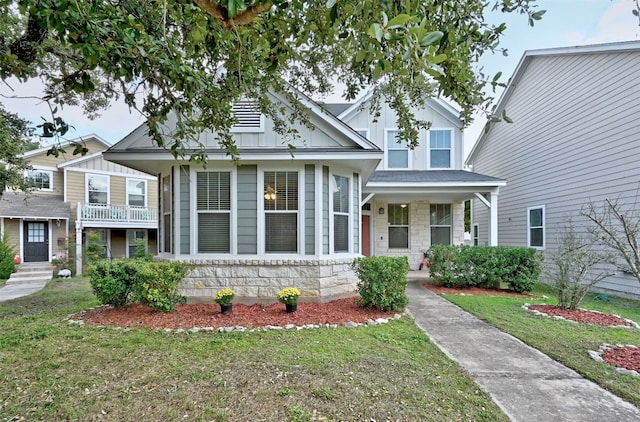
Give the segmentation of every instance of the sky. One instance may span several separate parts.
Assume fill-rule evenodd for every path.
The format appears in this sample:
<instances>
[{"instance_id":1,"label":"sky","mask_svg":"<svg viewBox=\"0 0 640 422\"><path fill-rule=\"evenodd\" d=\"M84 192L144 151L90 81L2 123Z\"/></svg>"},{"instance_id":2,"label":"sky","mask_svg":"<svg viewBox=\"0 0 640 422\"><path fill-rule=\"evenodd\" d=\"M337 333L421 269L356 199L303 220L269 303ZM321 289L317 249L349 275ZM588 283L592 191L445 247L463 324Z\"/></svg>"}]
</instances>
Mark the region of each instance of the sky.
<instances>
[{"instance_id":1,"label":"sky","mask_svg":"<svg viewBox=\"0 0 640 422\"><path fill-rule=\"evenodd\" d=\"M528 26L526 16L517 14L489 13L488 20L494 23L507 22L507 29L500 46L508 50L508 56L487 54L478 65L483 67L485 72L492 75L501 71L505 80L511 76L524 52L528 50L636 40L640 40L640 28L637 17L633 16L631 11L634 6L634 0L538 0L539 9L547 11L541 21L536 21L534 27ZM116 143L138 126L144 121L136 111L130 112L123 103L115 103L96 120L90 120L84 116L81 108L65 107L63 111L65 119L74 128L65 137L71 139L91 134L95 134L110 143ZM43 122L42 116L50 116L48 106L33 99L10 99L5 96L33 97L41 94L39 85L35 83L18 84L10 81L0 85L0 100L7 109L36 124ZM484 124L482 117L478 116L475 121L465 132L465 152L469 152L481 131ZM324 101L334 101L340 97L335 97Z\"/></svg>"}]
</instances>

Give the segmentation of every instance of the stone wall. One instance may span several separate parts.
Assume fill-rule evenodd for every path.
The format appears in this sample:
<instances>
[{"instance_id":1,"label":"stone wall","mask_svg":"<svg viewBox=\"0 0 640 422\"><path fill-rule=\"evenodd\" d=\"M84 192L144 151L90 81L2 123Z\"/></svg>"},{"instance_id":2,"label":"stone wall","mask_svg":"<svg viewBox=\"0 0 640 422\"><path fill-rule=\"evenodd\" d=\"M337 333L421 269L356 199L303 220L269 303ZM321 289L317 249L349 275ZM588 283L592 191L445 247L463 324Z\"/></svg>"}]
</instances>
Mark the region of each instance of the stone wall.
<instances>
[{"instance_id":1,"label":"stone wall","mask_svg":"<svg viewBox=\"0 0 640 422\"><path fill-rule=\"evenodd\" d=\"M352 258L341 259L180 259L192 267L179 286L179 293L188 297L189 303L211 303L213 295L221 288L232 288L236 294L233 303L272 303L276 301L276 295L283 287L296 286L301 292L300 302L324 302L355 295L358 280L351 268Z\"/></svg>"}]
</instances>

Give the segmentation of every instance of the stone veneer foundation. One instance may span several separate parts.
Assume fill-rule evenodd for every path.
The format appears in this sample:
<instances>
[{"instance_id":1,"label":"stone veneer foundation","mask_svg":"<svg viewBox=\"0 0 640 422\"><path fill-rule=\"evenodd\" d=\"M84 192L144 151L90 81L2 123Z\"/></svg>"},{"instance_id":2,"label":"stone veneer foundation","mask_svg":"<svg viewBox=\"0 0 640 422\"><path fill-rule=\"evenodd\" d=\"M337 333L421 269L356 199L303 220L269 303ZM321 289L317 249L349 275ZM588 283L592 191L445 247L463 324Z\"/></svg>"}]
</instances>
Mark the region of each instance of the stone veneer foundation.
<instances>
[{"instance_id":1,"label":"stone veneer foundation","mask_svg":"<svg viewBox=\"0 0 640 422\"><path fill-rule=\"evenodd\" d=\"M212 303L212 297L221 288L232 288L235 293L234 303L272 303L276 301L276 295L282 288L292 286L301 290L300 302L325 302L341 298L353 296L357 293L358 278L351 268L352 258L344 259L188 259L181 260L192 267L179 286L179 293L186 296L189 303Z\"/></svg>"}]
</instances>

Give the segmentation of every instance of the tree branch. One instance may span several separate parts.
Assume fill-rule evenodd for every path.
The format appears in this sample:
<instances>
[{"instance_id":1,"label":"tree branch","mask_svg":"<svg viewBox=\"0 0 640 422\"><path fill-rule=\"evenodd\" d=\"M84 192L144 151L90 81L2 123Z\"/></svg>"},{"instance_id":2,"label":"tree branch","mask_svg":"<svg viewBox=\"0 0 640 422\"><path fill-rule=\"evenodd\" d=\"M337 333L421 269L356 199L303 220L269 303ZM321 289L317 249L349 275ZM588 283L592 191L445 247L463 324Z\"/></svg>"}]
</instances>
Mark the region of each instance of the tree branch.
<instances>
[{"instance_id":1,"label":"tree branch","mask_svg":"<svg viewBox=\"0 0 640 422\"><path fill-rule=\"evenodd\" d=\"M228 30L235 26L248 25L252 23L258 15L267 11L272 7L272 0L268 0L262 4L256 4L249 7L245 10L241 12L234 18L229 18L226 8L222 7L217 1L209 0L194 0L194 2L208 14L221 22L223 27Z\"/></svg>"}]
</instances>

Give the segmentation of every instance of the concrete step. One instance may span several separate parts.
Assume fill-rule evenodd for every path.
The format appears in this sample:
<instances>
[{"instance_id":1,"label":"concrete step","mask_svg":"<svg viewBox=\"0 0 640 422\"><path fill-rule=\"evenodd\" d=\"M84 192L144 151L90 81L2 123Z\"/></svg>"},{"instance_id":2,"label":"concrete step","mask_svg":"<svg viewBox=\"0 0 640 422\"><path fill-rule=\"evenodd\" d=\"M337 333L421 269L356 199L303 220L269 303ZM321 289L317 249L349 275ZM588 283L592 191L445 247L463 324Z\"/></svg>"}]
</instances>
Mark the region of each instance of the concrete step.
<instances>
[{"instance_id":1,"label":"concrete step","mask_svg":"<svg viewBox=\"0 0 640 422\"><path fill-rule=\"evenodd\" d=\"M11 274L10 278L6 282L6 284L26 283L27 282L39 280L42 281L43 279L50 280L53 276L53 270L48 271L43 271L24 273L15 273Z\"/></svg>"},{"instance_id":2,"label":"concrete step","mask_svg":"<svg viewBox=\"0 0 640 422\"><path fill-rule=\"evenodd\" d=\"M48 262L37 262L33 263L22 263L16 266L16 273L32 272L53 270L52 264Z\"/></svg>"}]
</instances>

